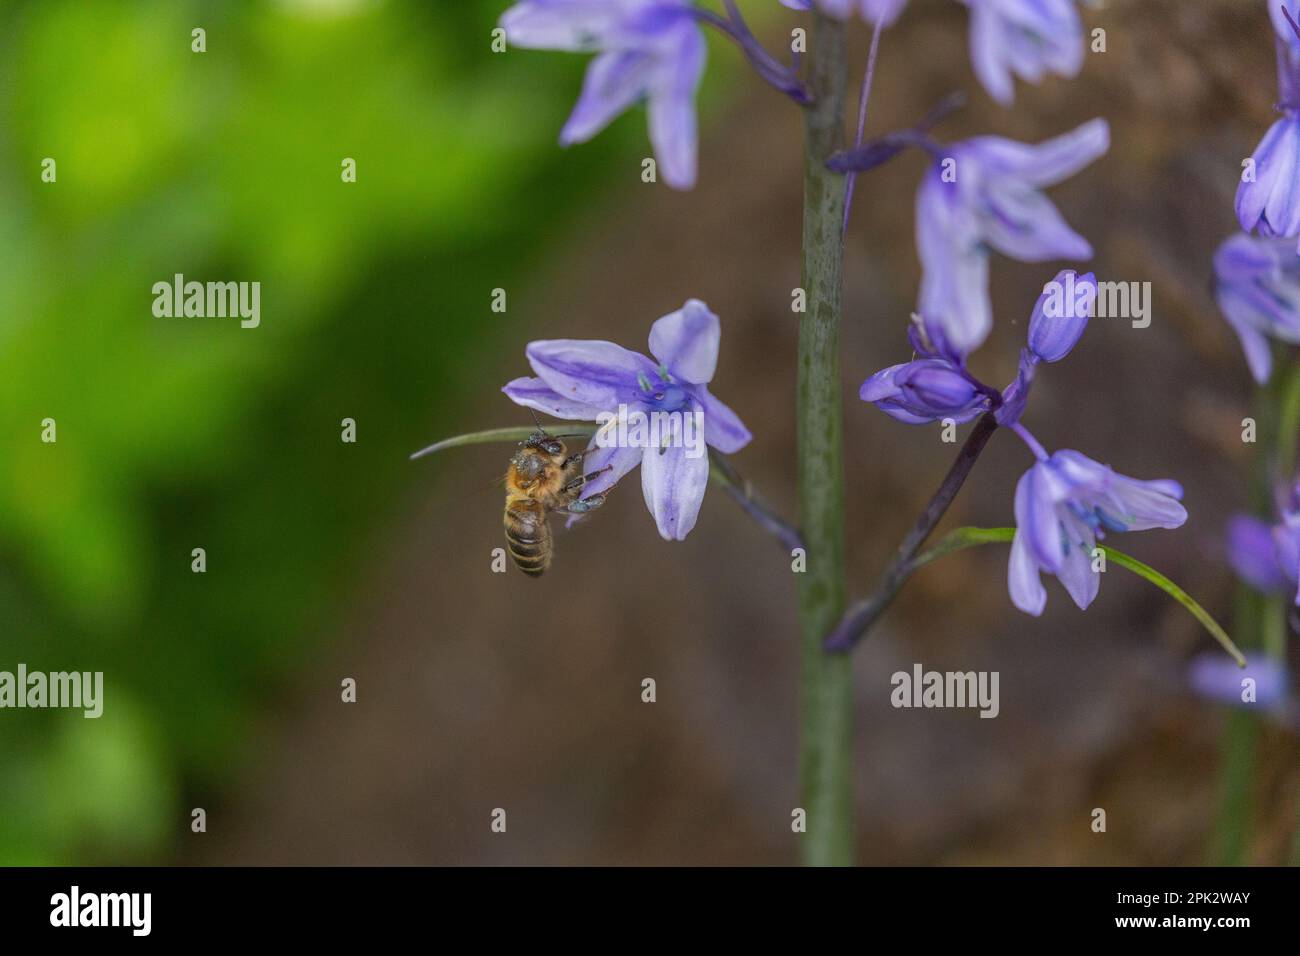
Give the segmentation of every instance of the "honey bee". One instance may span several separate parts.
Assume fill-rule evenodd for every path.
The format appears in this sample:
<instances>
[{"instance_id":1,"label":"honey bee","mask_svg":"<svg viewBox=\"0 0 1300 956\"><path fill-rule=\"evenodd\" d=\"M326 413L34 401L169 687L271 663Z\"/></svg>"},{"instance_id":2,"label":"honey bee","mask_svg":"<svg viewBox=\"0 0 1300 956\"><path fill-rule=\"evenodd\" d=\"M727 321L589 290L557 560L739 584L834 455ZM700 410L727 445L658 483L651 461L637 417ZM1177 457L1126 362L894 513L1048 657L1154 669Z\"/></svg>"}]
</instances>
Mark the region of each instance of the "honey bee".
<instances>
[{"instance_id":1,"label":"honey bee","mask_svg":"<svg viewBox=\"0 0 1300 956\"><path fill-rule=\"evenodd\" d=\"M611 468L611 466L584 475L582 466L587 450L570 455L560 438L547 433L539 423L537 431L521 444L511 460L505 477L506 497L504 528L510 556L523 573L535 577L544 573L550 565L554 548L548 517L551 512L567 515L583 515L601 506L607 497L601 493L582 500L580 496L584 484Z\"/></svg>"}]
</instances>

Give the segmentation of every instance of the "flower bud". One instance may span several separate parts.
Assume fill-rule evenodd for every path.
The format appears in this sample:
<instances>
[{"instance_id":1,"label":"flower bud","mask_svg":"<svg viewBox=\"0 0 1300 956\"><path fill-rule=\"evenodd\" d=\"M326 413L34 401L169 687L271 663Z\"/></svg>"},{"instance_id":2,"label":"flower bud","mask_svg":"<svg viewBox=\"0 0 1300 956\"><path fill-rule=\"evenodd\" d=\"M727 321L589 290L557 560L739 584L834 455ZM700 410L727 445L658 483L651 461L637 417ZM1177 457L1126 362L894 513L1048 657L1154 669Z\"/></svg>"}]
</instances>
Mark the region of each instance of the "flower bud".
<instances>
[{"instance_id":1,"label":"flower bud","mask_svg":"<svg viewBox=\"0 0 1300 956\"><path fill-rule=\"evenodd\" d=\"M1091 272L1080 277L1072 270L1062 270L1044 289L1035 306L1030 319L1027 344L1035 357L1044 362L1056 362L1068 355L1078 341L1095 311L1097 292L1095 277Z\"/></svg>"}]
</instances>

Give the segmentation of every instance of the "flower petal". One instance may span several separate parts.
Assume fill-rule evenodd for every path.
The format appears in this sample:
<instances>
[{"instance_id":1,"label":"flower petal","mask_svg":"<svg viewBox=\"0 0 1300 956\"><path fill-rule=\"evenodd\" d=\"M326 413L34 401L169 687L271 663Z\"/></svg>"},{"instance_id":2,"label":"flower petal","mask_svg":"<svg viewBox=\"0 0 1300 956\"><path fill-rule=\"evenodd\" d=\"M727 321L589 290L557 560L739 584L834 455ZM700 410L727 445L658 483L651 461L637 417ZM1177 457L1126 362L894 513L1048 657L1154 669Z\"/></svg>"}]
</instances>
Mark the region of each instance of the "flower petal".
<instances>
[{"instance_id":1,"label":"flower petal","mask_svg":"<svg viewBox=\"0 0 1300 956\"><path fill-rule=\"evenodd\" d=\"M599 48L603 41L619 24L626 12L622 4L601 0L523 0L501 14L499 24L505 29L508 44L515 47L576 52L590 51Z\"/></svg>"},{"instance_id":2,"label":"flower petal","mask_svg":"<svg viewBox=\"0 0 1300 956\"><path fill-rule=\"evenodd\" d=\"M1165 481L1141 481L1117 474L1108 496L1120 513L1115 516L1127 531L1138 531L1156 528L1171 529L1181 527L1187 520L1187 511L1178 499L1183 491L1176 483Z\"/></svg>"},{"instance_id":3,"label":"flower petal","mask_svg":"<svg viewBox=\"0 0 1300 956\"><path fill-rule=\"evenodd\" d=\"M1027 144L996 136L982 136L967 140L967 146L975 150L982 165L993 173L1010 175L1035 188L1045 188L1069 178L1106 153L1110 145L1109 126L1105 119L1098 118L1084 123L1073 130L1038 144Z\"/></svg>"},{"instance_id":4,"label":"flower petal","mask_svg":"<svg viewBox=\"0 0 1300 956\"><path fill-rule=\"evenodd\" d=\"M992 313L988 287L988 255L980 231L980 224L963 201L958 183L943 183L940 166L931 167L918 191L916 203L916 243L923 270L917 310L941 330L950 348L963 356L972 352L987 338L992 326Z\"/></svg>"},{"instance_id":5,"label":"flower petal","mask_svg":"<svg viewBox=\"0 0 1300 956\"><path fill-rule=\"evenodd\" d=\"M1091 272L1080 277L1074 270L1063 270L1045 288L1031 314L1027 339L1030 350L1041 360L1049 363L1059 361L1068 355L1083 333L1095 309L1097 290L1095 277Z\"/></svg>"},{"instance_id":6,"label":"flower petal","mask_svg":"<svg viewBox=\"0 0 1300 956\"><path fill-rule=\"evenodd\" d=\"M1039 568L1030 549L1027 536L1023 529L1017 528L1012 543L1008 571L1008 592L1013 603L1019 610L1038 617L1044 609L1047 595L1041 582ZM1022 494L1018 487L1017 498Z\"/></svg>"},{"instance_id":7,"label":"flower petal","mask_svg":"<svg viewBox=\"0 0 1300 956\"><path fill-rule=\"evenodd\" d=\"M1297 171L1300 166L1300 121L1288 119L1283 121L1283 131L1275 152L1270 161L1275 168L1272 174L1273 184L1264 212L1269 236L1292 237L1300 233L1300 185L1297 181Z\"/></svg>"},{"instance_id":8,"label":"flower petal","mask_svg":"<svg viewBox=\"0 0 1300 956\"><path fill-rule=\"evenodd\" d=\"M1071 514L1066 512L1060 524L1068 538L1068 543L1057 576L1079 608L1085 611L1098 594L1101 574L1092 567L1095 536L1091 527Z\"/></svg>"},{"instance_id":9,"label":"flower petal","mask_svg":"<svg viewBox=\"0 0 1300 956\"><path fill-rule=\"evenodd\" d=\"M1217 250L1214 259L1216 300L1225 318L1239 337L1253 376L1262 383L1268 380L1273 365L1269 338L1293 344L1300 343L1300 261L1292 240L1237 234L1224 241Z\"/></svg>"},{"instance_id":10,"label":"flower petal","mask_svg":"<svg viewBox=\"0 0 1300 956\"><path fill-rule=\"evenodd\" d=\"M693 390L693 395L700 406L704 417L704 436L707 444L725 454L733 454L749 444L752 439L751 433L733 410L710 393L707 388L700 386Z\"/></svg>"},{"instance_id":11,"label":"flower petal","mask_svg":"<svg viewBox=\"0 0 1300 956\"><path fill-rule=\"evenodd\" d=\"M1294 515L1285 515L1283 523L1274 528L1273 533L1275 552L1282 571L1291 580L1300 582L1300 524ZM1300 591L1296 596L1295 603L1300 606Z\"/></svg>"},{"instance_id":12,"label":"flower petal","mask_svg":"<svg viewBox=\"0 0 1300 956\"><path fill-rule=\"evenodd\" d=\"M1263 520L1251 516L1239 515L1230 520L1226 534L1228 559L1235 573L1249 585L1265 593L1275 593L1289 589L1289 583L1281 567L1274 540L1273 527Z\"/></svg>"},{"instance_id":13,"label":"flower petal","mask_svg":"<svg viewBox=\"0 0 1300 956\"><path fill-rule=\"evenodd\" d=\"M645 448L611 445L604 447L595 444L595 437L583 462L584 473L589 474L610 467L610 471L604 473L593 479L583 486L581 497L586 498L606 492L642 461Z\"/></svg>"},{"instance_id":14,"label":"flower petal","mask_svg":"<svg viewBox=\"0 0 1300 956\"><path fill-rule=\"evenodd\" d=\"M1258 384L1265 384L1271 376L1272 364L1272 347L1267 337L1258 327L1267 321L1267 317L1261 318L1253 296L1243 295L1240 290L1231 286L1219 285L1215 292L1217 303L1226 320L1238 336L1251 374Z\"/></svg>"},{"instance_id":15,"label":"flower petal","mask_svg":"<svg viewBox=\"0 0 1300 956\"><path fill-rule=\"evenodd\" d=\"M1040 192L1021 181L1010 177L993 178L985 184L982 194L988 214L983 221L983 235L987 242L1003 254L1023 262L1038 262L1062 259L1085 260L1093 256L1092 246L1071 228L1052 201Z\"/></svg>"},{"instance_id":16,"label":"flower petal","mask_svg":"<svg viewBox=\"0 0 1300 956\"><path fill-rule=\"evenodd\" d=\"M1272 236L1293 236L1300 232L1300 187L1296 182L1297 153L1300 149L1300 120L1287 117L1275 122L1263 137L1252 156L1254 163L1254 182L1244 180L1239 184L1235 202L1239 223L1244 231L1252 232L1258 229L1262 234Z\"/></svg>"},{"instance_id":17,"label":"flower petal","mask_svg":"<svg viewBox=\"0 0 1300 956\"><path fill-rule=\"evenodd\" d=\"M655 58L650 54L637 50L620 50L602 54L593 60L587 70L581 95L560 134L560 142L564 145L585 142L600 132L615 118L643 97L655 72Z\"/></svg>"},{"instance_id":18,"label":"flower petal","mask_svg":"<svg viewBox=\"0 0 1300 956\"><path fill-rule=\"evenodd\" d=\"M708 456L689 457L687 449L675 443L661 449L645 449L642 462L642 485L646 505L655 519L660 535L667 540L683 540L695 525L708 482L709 467Z\"/></svg>"},{"instance_id":19,"label":"flower petal","mask_svg":"<svg viewBox=\"0 0 1300 956\"><path fill-rule=\"evenodd\" d=\"M897 20L908 0L860 0L862 16L870 24L888 28Z\"/></svg>"},{"instance_id":20,"label":"flower petal","mask_svg":"<svg viewBox=\"0 0 1300 956\"><path fill-rule=\"evenodd\" d=\"M1051 485L1048 467L1042 463L1037 463L1024 473L1018 482L1015 495L1015 516L1017 531L1025 532L1025 541L1037 565L1053 573L1059 571L1062 561L1061 534L1054 493Z\"/></svg>"},{"instance_id":21,"label":"flower petal","mask_svg":"<svg viewBox=\"0 0 1300 956\"><path fill-rule=\"evenodd\" d=\"M649 94L648 112L649 134L663 179L671 187L681 190L693 188L696 179L698 130L695 103L696 91L704 70L707 48L701 31L692 24L686 23L680 27L682 37L674 56L663 56L656 67Z\"/></svg>"},{"instance_id":22,"label":"flower petal","mask_svg":"<svg viewBox=\"0 0 1300 956\"><path fill-rule=\"evenodd\" d=\"M652 326L649 337L650 351L676 379L691 384L703 384L711 381L716 369L720 340L720 320L702 301L690 298L680 310L661 317Z\"/></svg>"},{"instance_id":23,"label":"flower petal","mask_svg":"<svg viewBox=\"0 0 1300 956\"><path fill-rule=\"evenodd\" d=\"M1082 24L1073 0L967 0L971 10L971 51L975 72L990 94L1005 106L1011 103L1013 94L1011 71L1030 82L1037 82L1049 72L1071 77L1078 74L1083 62Z\"/></svg>"},{"instance_id":24,"label":"flower petal","mask_svg":"<svg viewBox=\"0 0 1300 956\"><path fill-rule=\"evenodd\" d=\"M558 394L540 378L520 377L508 383L501 390L517 404L542 411L557 418L573 420L595 421L603 409L566 398Z\"/></svg>"},{"instance_id":25,"label":"flower petal","mask_svg":"<svg viewBox=\"0 0 1300 956\"><path fill-rule=\"evenodd\" d=\"M982 86L1000 105L1009 106L1014 102L1014 82L1009 62L1005 56L1003 26L1001 19L991 6L977 1L970 4L971 16L969 36L970 55L973 69Z\"/></svg>"},{"instance_id":26,"label":"flower petal","mask_svg":"<svg viewBox=\"0 0 1300 956\"><path fill-rule=\"evenodd\" d=\"M527 345L526 356L534 371L555 391L571 401L598 407L603 410L613 410L622 402L635 401L639 396L638 375L645 377L655 375L655 366L645 357L608 341L569 340L540 340Z\"/></svg>"},{"instance_id":27,"label":"flower petal","mask_svg":"<svg viewBox=\"0 0 1300 956\"><path fill-rule=\"evenodd\" d=\"M971 382L946 360L938 359L922 359L908 363L895 374L894 379L904 401L912 405L928 409L940 416L962 411L973 401L980 399L982 395Z\"/></svg>"},{"instance_id":28,"label":"flower petal","mask_svg":"<svg viewBox=\"0 0 1300 956\"><path fill-rule=\"evenodd\" d=\"M1190 664L1188 676L1190 686L1197 694L1213 700L1238 706L1267 709L1284 707L1287 702L1288 677L1285 667L1273 660L1260 654L1253 654L1247 658L1247 666L1243 669L1222 654L1216 652L1199 655ZM1255 703L1243 701L1246 686L1242 682L1248 678L1254 681Z\"/></svg>"}]
</instances>

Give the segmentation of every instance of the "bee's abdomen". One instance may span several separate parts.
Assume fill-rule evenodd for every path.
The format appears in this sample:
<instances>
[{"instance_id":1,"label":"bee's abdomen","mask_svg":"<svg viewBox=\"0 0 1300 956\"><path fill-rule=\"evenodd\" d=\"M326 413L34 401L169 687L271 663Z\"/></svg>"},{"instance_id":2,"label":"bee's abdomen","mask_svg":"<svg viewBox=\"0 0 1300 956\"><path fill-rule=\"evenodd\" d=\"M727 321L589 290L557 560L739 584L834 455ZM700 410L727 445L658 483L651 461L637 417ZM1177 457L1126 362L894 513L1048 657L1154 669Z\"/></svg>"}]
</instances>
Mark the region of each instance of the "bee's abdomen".
<instances>
[{"instance_id":1,"label":"bee's abdomen","mask_svg":"<svg viewBox=\"0 0 1300 956\"><path fill-rule=\"evenodd\" d=\"M553 551L552 540L544 509L539 502L529 500L510 502L505 512L504 527L510 555L521 571L532 576L539 576L549 567Z\"/></svg>"}]
</instances>

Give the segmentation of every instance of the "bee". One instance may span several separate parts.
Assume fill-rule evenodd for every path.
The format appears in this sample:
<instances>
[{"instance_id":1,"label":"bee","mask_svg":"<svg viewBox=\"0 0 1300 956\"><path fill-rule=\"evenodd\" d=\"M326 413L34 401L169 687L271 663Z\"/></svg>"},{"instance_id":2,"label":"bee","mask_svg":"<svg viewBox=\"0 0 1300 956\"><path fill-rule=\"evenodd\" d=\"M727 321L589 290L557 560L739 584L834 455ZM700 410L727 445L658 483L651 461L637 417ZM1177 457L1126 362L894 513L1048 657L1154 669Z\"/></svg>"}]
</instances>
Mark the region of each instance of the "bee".
<instances>
[{"instance_id":1,"label":"bee","mask_svg":"<svg viewBox=\"0 0 1300 956\"><path fill-rule=\"evenodd\" d=\"M560 437L549 435L538 422L538 430L520 445L510 462L505 478L506 496L504 528L510 556L523 573L535 577L544 573L550 565L554 548L548 517L551 512L567 515L584 515L600 507L607 497L603 493L581 499L582 486L613 466L583 474L583 462L588 450L569 455Z\"/></svg>"}]
</instances>

